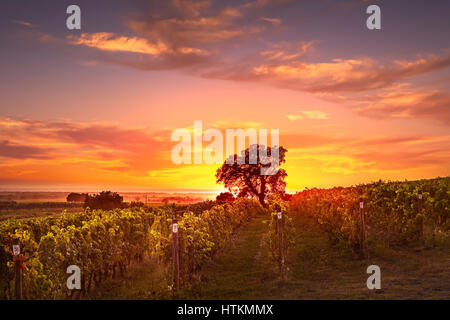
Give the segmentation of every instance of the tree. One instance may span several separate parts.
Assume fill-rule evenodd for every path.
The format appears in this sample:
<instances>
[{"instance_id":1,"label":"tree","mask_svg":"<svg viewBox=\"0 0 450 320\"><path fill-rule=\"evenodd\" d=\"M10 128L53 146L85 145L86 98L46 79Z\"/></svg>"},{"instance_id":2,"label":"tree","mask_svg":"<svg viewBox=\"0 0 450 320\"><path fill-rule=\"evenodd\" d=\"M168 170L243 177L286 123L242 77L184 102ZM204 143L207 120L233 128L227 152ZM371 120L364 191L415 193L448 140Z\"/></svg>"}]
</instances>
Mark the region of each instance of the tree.
<instances>
[{"instance_id":1,"label":"tree","mask_svg":"<svg viewBox=\"0 0 450 320\"><path fill-rule=\"evenodd\" d=\"M124 204L123 203L123 197L118 194L119 193L108 191L103 191L97 195L87 195L84 205L85 208L88 207L92 209L113 210L111 209L123 208Z\"/></svg>"},{"instance_id":2,"label":"tree","mask_svg":"<svg viewBox=\"0 0 450 320\"><path fill-rule=\"evenodd\" d=\"M80 194L81 193L71 193L66 197L67 202L85 202L88 195L84 193Z\"/></svg>"},{"instance_id":3,"label":"tree","mask_svg":"<svg viewBox=\"0 0 450 320\"><path fill-rule=\"evenodd\" d=\"M285 148L276 146L271 148L263 145L253 145L241 152L241 157L235 154L224 163L216 172L216 182L221 183L232 192L232 190L238 190L238 197L255 197L264 207L267 196L273 193L283 193L285 189L286 184L284 180L287 175L285 170L278 167L285 162L285 155L287 151ZM271 173L270 175L261 174L264 169ZM275 160L278 161L278 166L274 166Z\"/></svg>"},{"instance_id":4,"label":"tree","mask_svg":"<svg viewBox=\"0 0 450 320\"><path fill-rule=\"evenodd\" d=\"M228 202L232 202L236 199L235 198L231 192L223 192L216 196L216 201L219 202L224 202L222 203Z\"/></svg>"}]
</instances>

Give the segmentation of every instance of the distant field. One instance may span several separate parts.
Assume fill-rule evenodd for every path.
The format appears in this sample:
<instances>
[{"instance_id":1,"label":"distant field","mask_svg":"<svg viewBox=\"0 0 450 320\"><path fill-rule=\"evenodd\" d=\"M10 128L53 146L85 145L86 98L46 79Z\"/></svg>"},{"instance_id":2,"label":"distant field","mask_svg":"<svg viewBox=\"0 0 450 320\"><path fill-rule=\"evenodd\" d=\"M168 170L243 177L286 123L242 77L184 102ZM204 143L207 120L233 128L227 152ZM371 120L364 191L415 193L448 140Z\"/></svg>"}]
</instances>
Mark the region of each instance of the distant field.
<instances>
[{"instance_id":1,"label":"distant field","mask_svg":"<svg viewBox=\"0 0 450 320\"><path fill-rule=\"evenodd\" d=\"M0 220L11 218L23 219L61 214L65 210L68 212L78 212L83 210L83 203L65 202L69 192L0 192ZM167 203L174 203L182 205L190 204L206 200L215 198L215 193L176 193L154 192L145 193L133 192L125 192L119 194L124 197L124 202L141 202L145 203L149 206L155 207L163 205ZM88 192L93 195L96 192Z\"/></svg>"},{"instance_id":2,"label":"distant field","mask_svg":"<svg viewBox=\"0 0 450 320\"><path fill-rule=\"evenodd\" d=\"M188 204L210 199L211 200L215 199L216 195L215 193L206 193L178 192L174 193L164 192L118 192L124 198L124 202L138 201L150 204L155 203L161 203L168 202L166 203ZM21 202L66 202L66 199L70 192L27 192L13 191L9 192L3 191L0 194L0 202L10 201ZM83 193L95 194L97 192L90 192L88 191Z\"/></svg>"},{"instance_id":3,"label":"distant field","mask_svg":"<svg viewBox=\"0 0 450 320\"><path fill-rule=\"evenodd\" d=\"M14 204L10 203L0 203L0 220L11 218L15 218L22 219L55 215L61 214L65 210L68 212L78 212L83 210L83 203L51 202L18 202Z\"/></svg>"},{"instance_id":4,"label":"distant field","mask_svg":"<svg viewBox=\"0 0 450 320\"><path fill-rule=\"evenodd\" d=\"M40 202L20 201L16 202L14 206L4 204L6 203L0 201L0 221L11 218L23 219L40 217L58 215L65 211L70 213L83 211L83 203L54 202ZM147 206L152 207L158 207L167 203L160 201L152 202L148 201ZM192 200L190 201L179 201L167 202L170 203L175 203L181 205L196 203L197 201Z\"/></svg>"}]
</instances>

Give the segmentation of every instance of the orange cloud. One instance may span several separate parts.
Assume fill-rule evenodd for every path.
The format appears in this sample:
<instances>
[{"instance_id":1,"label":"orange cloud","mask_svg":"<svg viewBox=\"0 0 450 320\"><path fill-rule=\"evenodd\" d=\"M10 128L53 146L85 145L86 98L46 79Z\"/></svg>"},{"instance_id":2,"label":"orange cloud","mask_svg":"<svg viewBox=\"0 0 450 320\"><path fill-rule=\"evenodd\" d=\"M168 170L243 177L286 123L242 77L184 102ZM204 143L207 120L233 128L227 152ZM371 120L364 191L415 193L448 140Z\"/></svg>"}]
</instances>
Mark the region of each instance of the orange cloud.
<instances>
[{"instance_id":1,"label":"orange cloud","mask_svg":"<svg viewBox=\"0 0 450 320\"><path fill-rule=\"evenodd\" d=\"M135 19L128 22L128 25L136 32L144 37L153 41L161 41L168 44L172 48L176 48L182 46L193 47L199 44L215 43L224 41L246 35L258 33L263 30L263 26L251 26L246 24L238 23L238 21L242 16L239 10L231 7L227 7L218 12L217 14L208 16L200 16L193 18L180 17L174 18L163 18L150 21L147 19Z\"/></svg>"},{"instance_id":2,"label":"orange cloud","mask_svg":"<svg viewBox=\"0 0 450 320\"><path fill-rule=\"evenodd\" d=\"M391 118L404 119L430 119L435 121L444 125L450 125L450 115L448 111L450 108L450 95L448 92L436 89L424 89L404 84L402 85L395 85L370 95L354 96L352 97L340 96L341 101L346 103L354 109L359 115L370 118L383 120Z\"/></svg>"},{"instance_id":3,"label":"orange cloud","mask_svg":"<svg viewBox=\"0 0 450 320\"><path fill-rule=\"evenodd\" d=\"M49 122L29 120L15 120L3 117L0 122L0 132L5 139L0 145L0 156L5 157L24 159L49 159L60 161L79 159L83 161L90 161L117 166L117 162L133 162L141 156L147 157L151 154L156 157L161 153L167 151L170 147L165 143L153 138L152 134L143 129L125 129L113 124L78 123L72 122Z\"/></svg>"},{"instance_id":4,"label":"orange cloud","mask_svg":"<svg viewBox=\"0 0 450 320\"><path fill-rule=\"evenodd\" d=\"M255 8L260 8L275 5L282 5L287 4L298 1L300 0L253 0L255 1L251 1L243 5L243 7L248 9Z\"/></svg>"},{"instance_id":5,"label":"orange cloud","mask_svg":"<svg viewBox=\"0 0 450 320\"><path fill-rule=\"evenodd\" d=\"M18 20L13 20L14 23L25 26L30 28L34 28L38 27L36 25L26 21Z\"/></svg>"},{"instance_id":6,"label":"orange cloud","mask_svg":"<svg viewBox=\"0 0 450 320\"><path fill-rule=\"evenodd\" d=\"M271 23L275 25L280 25L282 23L281 19L277 18L263 17L261 17L261 20Z\"/></svg>"},{"instance_id":7,"label":"orange cloud","mask_svg":"<svg viewBox=\"0 0 450 320\"><path fill-rule=\"evenodd\" d=\"M204 11L208 8L210 7L212 1L210 0L195 1L187 0L173 0L172 5L185 15L187 16L198 17Z\"/></svg>"},{"instance_id":8,"label":"orange cloud","mask_svg":"<svg viewBox=\"0 0 450 320\"><path fill-rule=\"evenodd\" d=\"M255 129L260 128L264 125L263 124L259 122L247 121L249 122L240 121L236 122L232 121L225 121L221 120L211 124L212 127L222 129L234 129L243 128L241 129L253 128Z\"/></svg>"},{"instance_id":9,"label":"orange cloud","mask_svg":"<svg viewBox=\"0 0 450 320\"><path fill-rule=\"evenodd\" d=\"M170 150L174 144L168 140L171 130L154 132L145 128L124 128L114 124L103 123L49 122L24 119L0 118L0 133L4 139L0 144L0 183L22 182L108 185L143 186L157 188L217 188L214 177L218 165L176 166L170 161ZM280 143L289 150L286 167L291 178L289 188L298 188L302 182L314 186L314 175L340 175L351 176L364 174L373 175L384 173L384 177L403 171L412 172L420 169L422 174L431 168L450 165L450 136L382 136L361 138L352 136L333 137L322 135L291 132L281 132ZM216 122L215 127L231 127L229 122ZM261 125L258 123L234 123L240 127Z\"/></svg>"},{"instance_id":10,"label":"orange cloud","mask_svg":"<svg viewBox=\"0 0 450 320\"><path fill-rule=\"evenodd\" d=\"M287 114L286 116L289 120L293 121L306 118L318 120L324 120L329 118L328 114L322 111L318 110L307 110L303 111L300 111L301 114L291 115L293 114Z\"/></svg>"},{"instance_id":11,"label":"orange cloud","mask_svg":"<svg viewBox=\"0 0 450 320\"><path fill-rule=\"evenodd\" d=\"M355 139L347 138L334 140L313 136L309 139L300 139L305 142L298 148L289 148L289 154L286 164L295 169L302 168L310 173L315 172L316 175L331 174L337 174L340 181L346 180L341 175L353 176L357 175L369 182L368 177L374 177L405 176L406 172L416 173L416 177L421 177L430 170L450 165L450 137L383 137L364 139ZM308 143L311 138L314 142L309 145Z\"/></svg>"},{"instance_id":12,"label":"orange cloud","mask_svg":"<svg viewBox=\"0 0 450 320\"><path fill-rule=\"evenodd\" d=\"M168 51L168 47L163 43L151 44L145 39L133 37L118 36L112 33L102 32L104 33L98 33L90 34L84 33L79 36L67 36L71 44L78 45L82 45L99 49L99 50L112 51L117 51L155 55L159 55Z\"/></svg>"},{"instance_id":13,"label":"orange cloud","mask_svg":"<svg viewBox=\"0 0 450 320\"><path fill-rule=\"evenodd\" d=\"M3 157L17 159L27 159L31 158L40 159L48 159L48 149L33 146L29 146L12 143L7 140L3 141L0 141L0 157Z\"/></svg>"},{"instance_id":14,"label":"orange cloud","mask_svg":"<svg viewBox=\"0 0 450 320\"><path fill-rule=\"evenodd\" d=\"M284 42L277 44L270 45L270 49L266 50L260 52L261 56L268 60L275 60L286 61L296 59L302 56L312 48L314 41L308 41L310 42L290 43Z\"/></svg>"},{"instance_id":15,"label":"orange cloud","mask_svg":"<svg viewBox=\"0 0 450 320\"><path fill-rule=\"evenodd\" d=\"M292 89L314 92L361 91L384 88L399 80L432 72L441 69L446 68L450 66L450 55L442 56L430 55L425 58L421 58L414 61L397 61L391 65L384 65L370 58L350 59L334 59L330 62L316 63L308 63L297 61L293 61L288 64L263 64L253 68L254 79L266 80L280 86Z\"/></svg>"}]
</instances>

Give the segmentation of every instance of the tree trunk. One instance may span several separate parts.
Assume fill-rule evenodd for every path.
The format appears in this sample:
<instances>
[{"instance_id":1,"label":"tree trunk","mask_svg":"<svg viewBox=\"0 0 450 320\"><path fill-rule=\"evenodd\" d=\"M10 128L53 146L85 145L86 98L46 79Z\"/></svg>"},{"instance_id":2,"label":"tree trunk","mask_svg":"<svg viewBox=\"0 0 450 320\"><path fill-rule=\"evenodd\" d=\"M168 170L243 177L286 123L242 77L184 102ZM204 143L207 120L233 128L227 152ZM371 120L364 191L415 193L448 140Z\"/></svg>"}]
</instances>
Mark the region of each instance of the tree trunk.
<instances>
[{"instance_id":1,"label":"tree trunk","mask_svg":"<svg viewBox=\"0 0 450 320\"><path fill-rule=\"evenodd\" d=\"M265 200L265 198L264 194L259 194L258 197L260 204L265 208L266 208L266 204L264 200Z\"/></svg>"},{"instance_id":2,"label":"tree trunk","mask_svg":"<svg viewBox=\"0 0 450 320\"><path fill-rule=\"evenodd\" d=\"M268 208L267 207L264 201L265 200L266 188L266 181L264 177L265 176L260 176L260 182L261 184L260 188L260 192L258 196L259 197L259 201L264 208Z\"/></svg>"}]
</instances>

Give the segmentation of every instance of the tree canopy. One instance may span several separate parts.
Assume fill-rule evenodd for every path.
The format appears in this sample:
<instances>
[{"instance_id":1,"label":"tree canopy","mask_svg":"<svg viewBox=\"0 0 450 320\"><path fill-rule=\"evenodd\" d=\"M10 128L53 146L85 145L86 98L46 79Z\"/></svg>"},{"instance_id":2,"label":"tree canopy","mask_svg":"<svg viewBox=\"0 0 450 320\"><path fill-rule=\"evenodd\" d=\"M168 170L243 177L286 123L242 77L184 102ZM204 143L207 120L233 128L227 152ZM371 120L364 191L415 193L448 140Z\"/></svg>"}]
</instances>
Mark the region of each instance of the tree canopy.
<instances>
[{"instance_id":1,"label":"tree canopy","mask_svg":"<svg viewBox=\"0 0 450 320\"><path fill-rule=\"evenodd\" d=\"M228 202L232 202L236 199L235 198L231 192L223 192L216 196L216 201L219 202L225 203Z\"/></svg>"},{"instance_id":2,"label":"tree canopy","mask_svg":"<svg viewBox=\"0 0 450 320\"><path fill-rule=\"evenodd\" d=\"M67 202L85 202L86 199L88 195L85 193L71 193L66 197Z\"/></svg>"},{"instance_id":3,"label":"tree canopy","mask_svg":"<svg viewBox=\"0 0 450 320\"><path fill-rule=\"evenodd\" d=\"M284 193L286 183L284 180L288 173L283 169L278 167L285 162L285 155L287 151L285 148L276 146L271 148L263 145L253 145L241 152L241 155L234 154L232 159L228 158L221 167L216 171L216 182L221 183L232 192L238 193L238 197L255 197L264 207L266 198L271 194L278 193ZM274 167L275 159L278 165ZM271 174L262 174L265 171ZM272 161L267 160L272 159Z\"/></svg>"},{"instance_id":4,"label":"tree canopy","mask_svg":"<svg viewBox=\"0 0 450 320\"><path fill-rule=\"evenodd\" d=\"M87 195L84 205L85 208L88 207L92 209L113 210L111 209L122 208L124 207L123 201L123 197L118 194L119 193L108 191L103 191L96 195Z\"/></svg>"}]
</instances>

